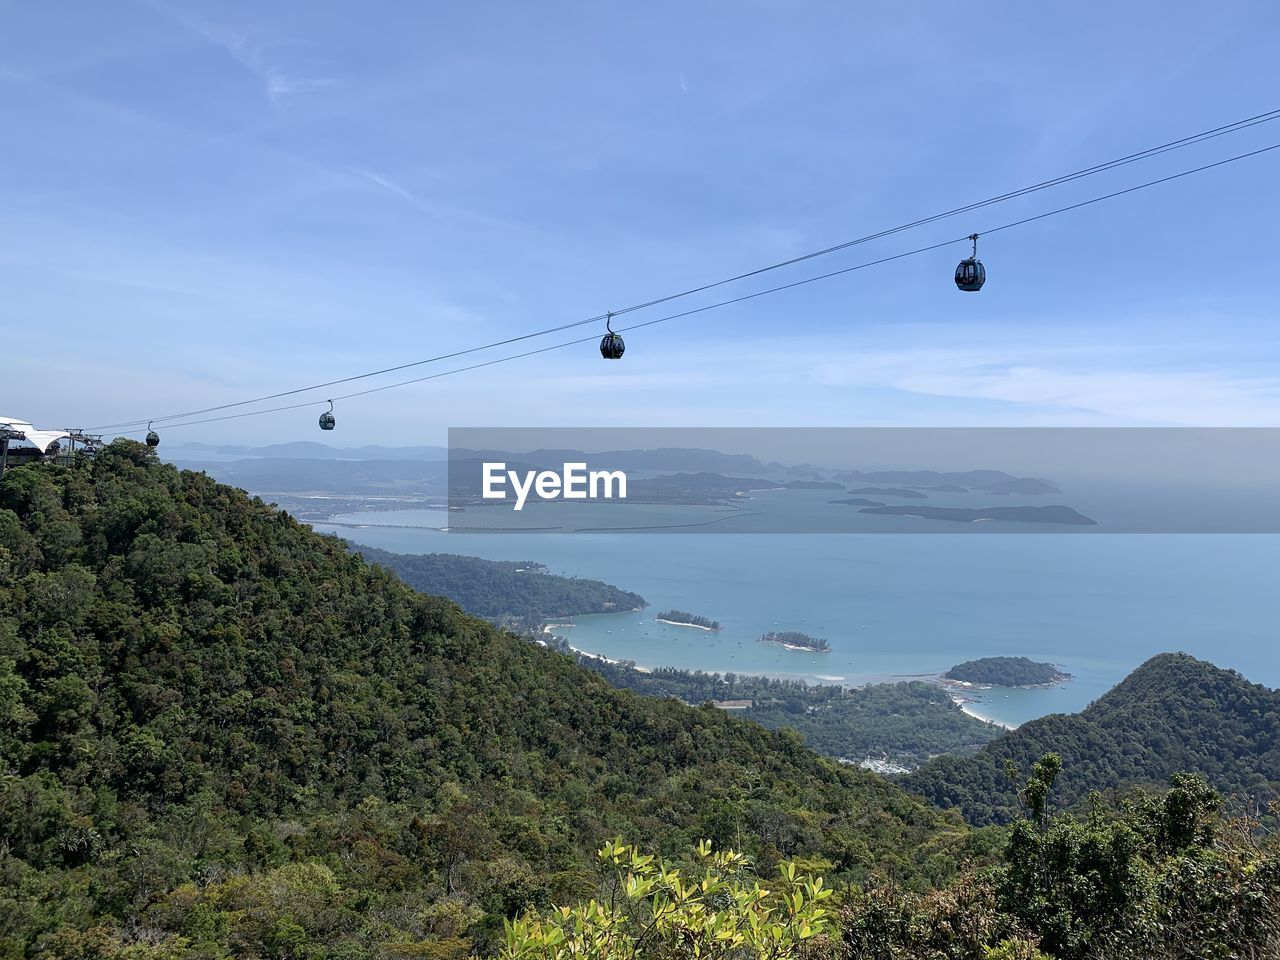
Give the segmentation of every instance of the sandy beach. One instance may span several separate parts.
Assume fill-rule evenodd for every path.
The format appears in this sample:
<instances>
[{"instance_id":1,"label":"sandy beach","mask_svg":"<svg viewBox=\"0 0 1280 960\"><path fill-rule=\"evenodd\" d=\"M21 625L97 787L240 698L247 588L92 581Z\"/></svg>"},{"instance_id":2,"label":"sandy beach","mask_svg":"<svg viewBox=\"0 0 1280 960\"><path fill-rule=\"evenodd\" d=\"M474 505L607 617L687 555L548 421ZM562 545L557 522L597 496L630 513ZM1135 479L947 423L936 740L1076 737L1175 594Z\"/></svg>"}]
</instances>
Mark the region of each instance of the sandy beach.
<instances>
[{"instance_id":1,"label":"sandy beach","mask_svg":"<svg viewBox=\"0 0 1280 960\"><path fill-rule=\"evenodd\" d=\"M813 653L829 653L830 649L824 650L819 650L811 647L793 644L780 641L763 641L761 642L771 643L789 650Z\"/></svg>"},{"instance_id":2,"label":"sandy beach","mask_svg":"<svg viewBox=\"0 0 1280 960\"><path fill-rule=\"evenodd\" d=\"M703 630L709 632L717 632L717 628L709 627L696 624L688 623L677 621L668 620L660 618L654 618L656 622L681 627L688 627Z\"/></svg>"},{"instance_id":3,"label":"sandy beach","mask_svg":"<svg viewBox=\"0 0 1280 960\"><path fill-rule=\"evenodd\" d=\"M599 654L577 648L570 645L569 649L580 655L615 665L619 665L630 664L635 671L641 673L650 673L651 669L637 665L636 666L633 662L610 658Z\"/></svg>"},{"instance_id":4,"label":"sandy beach","mask_svg":"<svg viewBox=\"0 0 1280 960\"><path fill-rule=\"evenodd\" d=\"M1016 729L1016 725L1003 722L984 715L973 708L973 702L952 694L951 698L961 709L965 714L988 723L993 724L1003 729L1008 730Z\"/></svg>"}]
</instances>

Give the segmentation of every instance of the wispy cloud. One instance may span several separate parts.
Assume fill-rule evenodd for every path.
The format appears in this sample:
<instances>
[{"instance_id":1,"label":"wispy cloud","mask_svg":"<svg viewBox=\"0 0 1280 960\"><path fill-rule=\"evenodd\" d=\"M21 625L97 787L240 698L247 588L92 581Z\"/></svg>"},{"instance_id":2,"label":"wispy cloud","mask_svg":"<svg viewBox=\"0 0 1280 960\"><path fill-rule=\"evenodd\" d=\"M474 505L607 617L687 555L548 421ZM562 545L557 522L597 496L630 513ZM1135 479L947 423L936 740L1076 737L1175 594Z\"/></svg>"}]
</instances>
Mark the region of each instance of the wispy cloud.
<instances>
[{"instance_id":1,"label":"wispy cloud","mask_svg":"<svg viewBox=\"0 0 1280 960\"><path fill-rule=\"evenodd\" d=\"M286 63L282 52L299 46L297 42L277 39L265 40L234 29L197 21L172 9L162 0L149 0L149 6L172 21L194 32L212 44L219 47L260 81L264 93L273 105L280 106L295 96L322 91L337 86L337 78L316 75L302 65Z\"/></svg>"},{"instance_id":2,"label":"wispy cloud","mask_svg":"<svg viewBox=\"0 0 1280 960\"><path fill-rule=\"evenodd\" d=\"M1275 426L1280 424L1280 378L1241 378L1224 371L1174 370L1155 372L1140 370L1063 370L1041 365L1014 365L993 371L950 373L942 370L920 371L900 378L900 388L927 395L987 399L1020 406L1032 405L1094 413L1123 422L1206 427L1245 426Z\"/></svg>"},{"instance_id":3,"label":"wispy cloud","mask_svg":"<svg viewBox=\"0 0 1280 960\"><path fill-rule=\"evenodd\" d=\"M355 172L375 184L405 199L417 203L422 203L421 199L410 191L382 175L366 169L357 169Z\"/></svg>"},{"instance_id":4,"label":"wispy cloud","mask_svg":"<svg viewBox=\"0 0 1280 960\"><path fill-rule=\"evenodd\" d=\"M866 353L853 363L821 362L814 375L827 384L876 385L919 396L953 400L994 402L1009 411L1049 411L1078 416L1082 423L1100 420L1114 423L1193 426L1280 426L1280 378L1243 376L1229 368L1188 363L1185 352L1180 362L1171 356L1153 370L1149 349L1126 350L1110 343L1093 352L1064 345L1063 349L998 349L885 350Z\"/></svg>"},{"instance_id":5,"label":"wispy cloud","mask_svg":"<svg viewBox=\"0 0 1280 960\"><path fill-rule=\"evenodd\" d=\"M384 174L364 167L350 169L346 176L355 183L352 174L406 201L409 206L421 213L435 219L472 223L490 229L528 234L528 227L516 221L419 194Z\"/></svg>"},{"instance_id":6,"label":"wispy cloud","mask_svg":"<svg viewBox=\"0 0 1280 960\"><path fill-rule=\"evenodd\" d=\"M317 92L335 86L338 80L328 77L305 76L294 72L280 63L276 54L288 44L278 43L255 43L245 36L225 33L205 27L196 28L207 39L223 48L238 62L259 78L263 85L264 91L273 104L280 105L295 95Z\"/></svg>"},{"instance_id":7,"label":"wispy cloud","mask_svg":"<svg viewBox=\"0 0 1280 960\"><path fill-rule=\"evenodd\" d=\"M665 355L660 370L638 361L627 374L572 376L556 384L568 396L608 391L612 410L626 409L635 400L637 409L652 408L652 397L675 395L701 411L719 406L728 411L748 409L762 393L770 397L770 422L818 423L834 411L839 422L889 422L919 425L967 424L1036 425L1280 426L1280 377L1243 376L1229 365L1193 363L1168 357L1153 368L1149 349L1119 345L1039 347L1019 343L918 348L877 346L855 340L827 341L821 349L803 337L763 344L759 341L717 345L717 365L709 370L696 355L686 361ZM880 409L864 401L877 397ZM543 388L553 397L557 389Z\"/></svg>"}]
</instances>

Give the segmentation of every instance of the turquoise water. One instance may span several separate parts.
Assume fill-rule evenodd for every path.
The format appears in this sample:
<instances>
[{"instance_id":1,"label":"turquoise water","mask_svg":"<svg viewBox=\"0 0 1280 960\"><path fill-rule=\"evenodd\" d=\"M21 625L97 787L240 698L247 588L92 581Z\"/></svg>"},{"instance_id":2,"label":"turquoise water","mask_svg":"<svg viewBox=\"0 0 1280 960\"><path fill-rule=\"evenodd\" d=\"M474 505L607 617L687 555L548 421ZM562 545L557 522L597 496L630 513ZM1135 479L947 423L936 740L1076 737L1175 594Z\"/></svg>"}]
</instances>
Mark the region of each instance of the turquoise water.
<instances>
[{"instance_id":1,"label":"turquoise water","mask_svg":"<svg viewBox=\"0 0 1280 960\"><path fill-rule=\"evenodd\" d=\"M1280 537L1260 535L1128 535L1072 536L1029 534L1007 536L786 534L701 536L682 534L469 534L441 532L449 516L440 511L396 511L334 518L357 526L314 525L358 543L404 553L446 552L545 563L554 573L601 579L645 596L651 607L643 611L576 618L574 626L557 630L579 649L648 666L667 666L853 683L893 677L940 673L959 661L991 655L1024 655L1058 664L1075 679L1049 690L981 691L973 712L1012 725L1050 712L1078 711L1156 653L1181 650L1240 671L1253 681L1280 687L1280 658L1275 653L1280 611L1275 571L1280 570ZM825 655L794 651L756 642L768 630L797 630L830 640L833 650ZM689 610L721 621L719 634L655 623L653 613L666 607Z\"/></svg>"}]
</instances>

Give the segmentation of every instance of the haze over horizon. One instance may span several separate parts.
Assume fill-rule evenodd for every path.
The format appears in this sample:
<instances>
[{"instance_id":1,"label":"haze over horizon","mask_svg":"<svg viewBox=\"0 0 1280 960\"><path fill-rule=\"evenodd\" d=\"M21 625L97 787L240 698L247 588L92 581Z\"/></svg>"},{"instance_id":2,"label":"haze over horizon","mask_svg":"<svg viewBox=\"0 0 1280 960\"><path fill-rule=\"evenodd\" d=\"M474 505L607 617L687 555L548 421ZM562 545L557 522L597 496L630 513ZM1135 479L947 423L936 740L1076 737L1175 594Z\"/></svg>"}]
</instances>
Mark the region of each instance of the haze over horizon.
<instances>
[{"instance_id":1,"label":"haze over horizon","mask_svg":"<svg viewBox=\"0 0 1280 960\"><path fill-rule=\"evenodd\" d=\"M1270 109L1257 78L1271 74L1280 11L1260 3L1224 2L1208 17L1118 9L1099 14L1012 4L881 12L837 4L680 6L581 5L559 20L524 4L404 8L389 31L384 8L356 17L345 3L137 2L4 5L9 27L0 38L0 109L22 136L0 155L6 190L0 269L7 300L5 414L59 427L150 417L252 397L570 322L948 209ZM989 281L980 295L960 295L950 281L964 244L629 334L625 359L605 365L591 343L339 404L334 445L439 443L449 425L1280 425L1273 290L1276 152L982 240ZM941 241L1280 141L1280 121L690 299L667 313ZM166 439L260 444L319 439L316 407L166 432ZM416 376L603 331L596 325L409 373Z\"/></svg>"}]
</instances>

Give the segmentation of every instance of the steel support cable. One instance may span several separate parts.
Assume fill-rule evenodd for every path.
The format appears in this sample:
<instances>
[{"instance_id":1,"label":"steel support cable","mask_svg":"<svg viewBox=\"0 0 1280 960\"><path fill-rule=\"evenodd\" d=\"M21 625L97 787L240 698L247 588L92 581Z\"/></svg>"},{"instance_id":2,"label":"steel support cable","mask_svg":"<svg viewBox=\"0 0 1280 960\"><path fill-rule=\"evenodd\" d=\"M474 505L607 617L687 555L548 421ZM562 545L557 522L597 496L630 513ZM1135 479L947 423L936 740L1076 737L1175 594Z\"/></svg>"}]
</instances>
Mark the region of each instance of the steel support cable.
<instances>
[{"instance_id":1,"label":"steel support cable","mask_svg":"<svg viewBox=\"0 0 1280 960\"><path fill-rule=\"evenodd\" d=\"M713 282L588 318L461 350L263 396L160 417L152 417L84 428L88 430L108 430L151 422L158 423L269 401L463 356L597 322L609 315L620 316L800 263L958 215L1017 198L1232 133L1280 118L1280 108L1207 130L1048 180L894 227ZM292 408L286 407L263 412Z\"/></svg>"}]
</instances>

